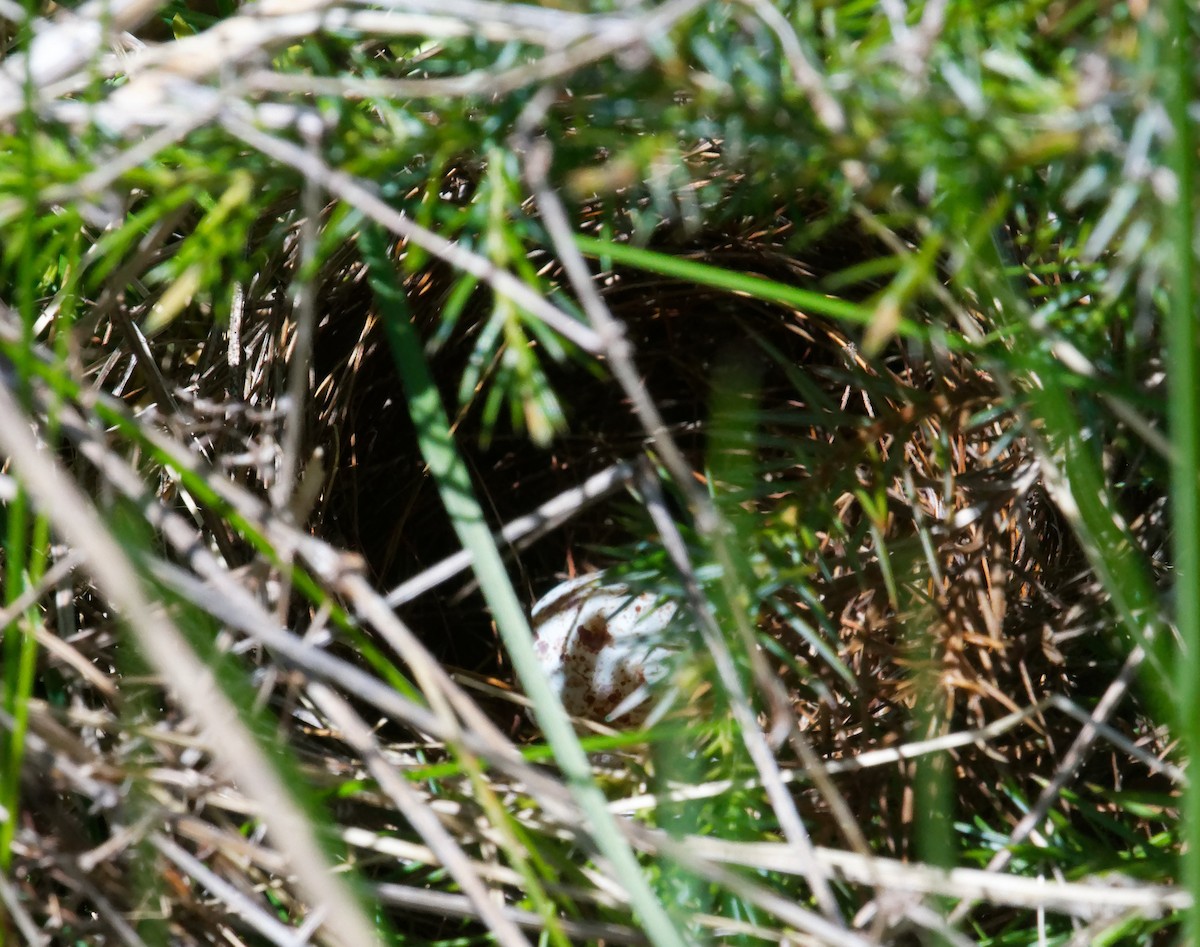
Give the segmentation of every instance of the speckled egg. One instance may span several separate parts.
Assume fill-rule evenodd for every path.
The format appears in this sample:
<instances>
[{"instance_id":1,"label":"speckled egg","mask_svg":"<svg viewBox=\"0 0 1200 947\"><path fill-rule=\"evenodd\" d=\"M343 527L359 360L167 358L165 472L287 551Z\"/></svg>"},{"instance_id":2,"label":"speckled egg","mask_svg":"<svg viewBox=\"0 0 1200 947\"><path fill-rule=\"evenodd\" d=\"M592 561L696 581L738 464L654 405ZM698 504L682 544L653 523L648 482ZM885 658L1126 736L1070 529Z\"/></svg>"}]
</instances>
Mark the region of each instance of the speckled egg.
<instances>
[{"instance_id":1,"label":"speckled egg","mask_svg":"<svg viewBox=\"0 0 1200 947\"><path fill-rule=\"evenodd\" d=\"M668 667L667 652L661 645L662 634L677 611L675 603L661 600L652 593L633 594L625 584L606 583L602 573L591 573L563 582L540 599L531 612L535 649L542 666L570 715L603 722L645 684L663 677ZM646 700L627 710L612 722L633 726L643 722L650 708Z\"/></svg>"}]
</instances>

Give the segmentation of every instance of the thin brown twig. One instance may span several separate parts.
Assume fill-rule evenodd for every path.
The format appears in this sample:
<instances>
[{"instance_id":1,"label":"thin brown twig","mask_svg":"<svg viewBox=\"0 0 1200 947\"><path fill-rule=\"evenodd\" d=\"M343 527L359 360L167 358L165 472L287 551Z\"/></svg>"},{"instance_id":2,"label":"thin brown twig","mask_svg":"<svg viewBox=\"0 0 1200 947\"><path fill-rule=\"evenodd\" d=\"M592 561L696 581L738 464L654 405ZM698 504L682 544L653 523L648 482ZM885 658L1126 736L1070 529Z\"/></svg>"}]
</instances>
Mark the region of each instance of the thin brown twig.
<instances>
[{"instance_id":1,"label":"thin brown twig","mask_svg":"<svg viewBox=\"0 0 1200 947\"><path fill-rule=\"evenodd\" d=\"M149 947L131 924L94 883L88 873L83 871L69 860L63 859L59 866L60 870L69 878L69 883L86 896L97 916L106 922L119 940L127 947Z\"/></svg>"},{"instance_id":2,"label":"thin brown twig","mask_svg":"<svg viewBox=\"0 0 1200 947\"><path fill-rule=\"evenodd\" d=\"M295 323L293 340L287 363L286 415L279 468L271 497L277 511L288 507L295 488L305 430L305 422L317 312L313 271L316 258L322 200L319 184L306 177L302 189L302 216L297 237L299 245L294 304ZM320 138L320 123L315 120L303 123L301 128L307 146L313 155L317 155Z\"/></svg>"}]
</instances>

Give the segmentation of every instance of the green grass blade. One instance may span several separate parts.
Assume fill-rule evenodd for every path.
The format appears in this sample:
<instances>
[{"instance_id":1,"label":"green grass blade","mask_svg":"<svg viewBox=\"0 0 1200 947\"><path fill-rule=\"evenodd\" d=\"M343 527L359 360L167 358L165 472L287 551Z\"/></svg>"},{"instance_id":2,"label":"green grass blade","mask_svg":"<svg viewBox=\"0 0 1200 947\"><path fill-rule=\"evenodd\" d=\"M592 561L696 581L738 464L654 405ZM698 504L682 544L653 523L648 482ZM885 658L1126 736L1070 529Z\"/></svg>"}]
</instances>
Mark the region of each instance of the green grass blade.
<instances>
[{"instance_id":1,"label":"green grass blade","mask_svg":"<svg viewBox=\"0 0 1200 947\"><path fill-rule=\"evenodd\" d=\"M0 824L0 870L9 868L16 827L19 823L20 781L28 722L28 701L33 689L37 654L33 622L37 616L30 608L0 631L3 641L3 708L14 721L13 731L3 736L0 766L0 806L9 814ZM23 107L18 120L24 139L19 155L23 205L17 226L20 232L18 256L15 265L17 282L16 299L20 320L19 342L13 357L14 385L18 398L26 397L32 353L39 264L35 234L38 222L34 136L37 121L33 108L33 77L27 69L22 76ZM32 521L26 491L18 485L17 493L5 512L4 569L4 602L9 606L25 592L31 575L44 560L33 542L36 536L45 532L44 521ZM22 40L29 40L31 17L26 17L18 27Z\"/></svg>"},{"instance_id":2,"label":"green grass blade","mask_svg":"<svg viewBox=\"0 0 1200 947\"><path fill-rule=\"evenodd\" d=\"M609 860L652 942L663 947L681 947L685 942L648 884L635 857L592 777L590 765L566 714L538 662L528 621L510 582L481 507L475 497L468 473L454 443L449 421L424 356L421 341L409 320L404 296L381 231L369 227L360 234L359 246L370 272L369 279L386 328L422 452L462 547L471 551L475 571L517 675L534 705L534 712L573 793L590 824L591 834L601 854Z\"/></svg>"},{"instance_id":3,"label":"green grass blade","mask_svg":"<svg viewBox=\"0 0 1200 947\"><path fill-rule=\"evenodd\" d=\"M876 312L874 308L751 274L738 272L680 257L577 234L574 240L581 252L588 256L732 293L745 295L765 301L779 303L813 314L835 318L856 324L869 325L876 319ZM893 327L896 334L906 337L923 338L926 332L910 320L899 318Z\"/></svg>"},{"instance_id":4,"label":"green grass blade","mask_svg":"<svg viewBox=\"0 0 1200 947\"><path fill-rule=\"evenodd\" d=\"M1168 29L1163 46L1167 105L1173 128L1169 156L1178 191L1169 209L1174 267L1169 313L1166 322L1166 356L1170 383L1168 413L1172 443L1171 492L1175 570L1175 621L1184 646L1179 675L1181 735L1193 761L1200 743L1200 494L1197 477L1200 464L1200 363L1198 347L1194 252L1196 177L1193 117L1188 113L1193 95L1194 44L1188 22L1194 7L1185 0L1173 0L1167 5ZM1193 778L1184 803L1183 877L1194 898L1200 895L1200 787ZM1200 940L1200 907L1192 907L1187 924L1193 943Z\"/></svg>"}]
</instances>

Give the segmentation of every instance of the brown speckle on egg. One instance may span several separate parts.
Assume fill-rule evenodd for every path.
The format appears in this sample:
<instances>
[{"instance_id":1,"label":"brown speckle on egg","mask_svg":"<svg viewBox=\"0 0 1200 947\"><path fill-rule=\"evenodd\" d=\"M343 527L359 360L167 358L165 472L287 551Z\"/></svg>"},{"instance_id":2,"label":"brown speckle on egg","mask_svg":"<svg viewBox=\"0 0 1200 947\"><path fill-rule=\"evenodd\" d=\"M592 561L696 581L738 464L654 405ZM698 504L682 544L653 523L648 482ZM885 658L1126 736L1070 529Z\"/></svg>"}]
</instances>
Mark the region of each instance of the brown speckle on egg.
<instances>
[{"instance_id":1,"label":"brown speckle on egg","mask_svg":"<svg viewBox=\"0 0 1200 947\"><path fill-rule=\"evenodd\" d=\"M612 637L608 629L608 623L604 615L596 615L579 626L576 635L579 647L594 653L598 653L612 642Z\"/></svg>"},{"instance_id":2,"label":"brown speckle on egg","mask_svg":"<svg viewBox=\"0 0 1200 947\"><path fill-rule=\"evenodd\" d=\"M675 603L662 601L652 593L634 594L627 586L617 583L605 584L601 574L591 574L563 582L537 602L532 613L536 655L569 714L595 720L605 719L647 683L665 674L668 656L660 641L676 610ZM645 700L613 722L634 726L644 721L650 705Z\"/></svg>"}]
</instances>

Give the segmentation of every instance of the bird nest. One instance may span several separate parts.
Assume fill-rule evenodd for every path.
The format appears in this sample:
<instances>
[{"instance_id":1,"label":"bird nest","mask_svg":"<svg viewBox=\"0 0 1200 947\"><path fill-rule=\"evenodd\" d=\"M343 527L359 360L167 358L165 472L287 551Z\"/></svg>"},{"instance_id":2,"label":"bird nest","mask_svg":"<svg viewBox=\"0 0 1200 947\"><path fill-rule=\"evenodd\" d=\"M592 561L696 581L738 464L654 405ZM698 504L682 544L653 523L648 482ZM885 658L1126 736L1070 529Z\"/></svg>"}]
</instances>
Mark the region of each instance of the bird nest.
<instances>
[{"instance_id":1,"label":"bird nest","mask_svg":"<svg viewBox=\"0 0 1200 947\"><path fill-rule=\"evenodd\" d=\"M1109 606L1041 478L1042 454L1020 418L1021 398L952 346L897 340L868 358L857 330L811 313L620 267L593 273L605 303L624 327L643 383L738 547L754 644L736 653L758 727L772 738L777 771L817 842L861 848L866 825L877 853L908 857L921 836L916 818L945 792L981 831L1012 832L1079 730L1067 711L1089 705L1119 676L1105 640ZM415 770L445 760L445 741L464 738L481 755L505 739L536 745L541 733L519 705L512 668L468 570L414 592L408 582L459 551L419 449L393 362L352 248L324 270L299 489L273 514L245 497L267 495L288 423L282 369L297 329L283 295L297 261L294 242L247 300L235 360L209 320L182 318L154 345L157 360L129 355L131 313L98 316L84 354L95 384L135 407L165 390L172 398L141 421L202 452L234 492L226 502L265 536L280 524L296 554L314 536L323 542L304 562L334 595L319 608L288 594L281 572L206 508L188 507L171 477L161 477L149 499L133 489L127 497L172 544L177 560L193 565L199 549L219 551L237 588L273 609L339 662L325 674L357 708L371 707L386 754ZM124 929L148 890L159 890L171 936L223 929L227 915L188 878L270 889L279 911L305 910L279 856L256 837L256 810L214 762L191 720L124 656L112 607L86 583L74 589L76 634L52 657L64 711L36 702L31 715L29 818L17 840L17 881L45 920L81 938ZM564 577L600 568L621 569L632 584L683 598L687 576L663 554L664 524L647 514L647 476L659 458L603 363L546 362L547 377L566 407L567 431L539 448L519 429L485 423L481 397L459 400L459 383L490 309L482 293L470 301L431 361L477 493L496 530L607 472L621 489L558 512L552 530L505 545L512 582L529 604ZM330 722L285 640L239 637L247 619L209 595L200 599L222 625L213 659L257 669L246 703L269 707L306 783L330 801L343 843L372 879L401 859L414 884L379 888L406 933L429 939L447 932L448 904L415 901L423 886L441 885L439 861L415 841L371 755ZM729 740L732 703L705 648L686 648L662 686L676 695L654 734L597 738L593 761L622 813L657 808L662 826L683 800L713 799L762 775ZM858 232L828 239L798 260L779 233L660 239L659 250L743 273L814 284L877 249ZM385 647L399 647L409 672L455 692L421 656L429 652L475 693L486 717L459 703L466 736L352 676ZM436 776L446 824L499 888L518 893L524 882L495 856L505 837L488 830L475 783L460 773ZM1131 712L1083 766L1083 784L1098 797L1127 786L1132 743L1156 745ZM590 874L570 869L579 940L637 940L633 928L586 918L623 916ZM128 475L113 473L138 456L106 456L103 439L67 411L60 416L99 496L130 491ZM416 268L405 284L414 322L430 340L456 280L437 265ZM323 625L342 603L368 614L359 574L392 598L423 651L376 612L350 638ZM562 799L496 749L489 791L562 809ZM693 564L710 565L711 542L697 529L686 493L668 488L663 502ZM1162 526L1154 498L1141 497L1128 516L1148 538ZM523 827L561 841L572 827L538 809ZM151 884L134 839L147 842L159 867ZM171 595L199 594L164 566ZM1161 789L1161 775L1147 775L1138 786ZM1059 813L1071 818L1071 803L1053 795ZM993 909L978 924L1004 922Z\"/></svg>"},{"instance_id":2,"label":"bird nest","mask_svg":"<svg viewBox=\"0 0 1200 947\"><path fill-rule=\"evenodd\" d=\"M721 456L748 455L755 482L729 488L736 533L769 578L754 589L757 642L789 696L789 708L818 756L858 775L839 783L852 811L884 825L892 854L912 855L915 763L904 754L956 734L946 771L962 808L992 826L1015 824L1079 725L1046 701L1065 694L1081 707L1098 698L1120 669L1107 643L1107 601L1042 480L1039 455L1020 419L1021 392L1001 389L977 358L956 354L951 345L894 340L876 357L862 354L860 330L802 311L617 266L594 275L605 303L624 326L643 383L704 487L719 498ZM350 270L337 285L318 351L327 371L320 422L343 462L318 514L319 527L363 554L381 585L390 588L455 552L453 536L417 449L388 349ZM609 374L566 362L547 366L567 411L567 430L546 447L535 447L522 431L484 425L478 399L457 400L457 382L490 309L481 294L433 362L445 402L458 407L456 431L479 494L497 529L617 464L655 457L650 439ZM562 578L602 568L634 575L637 587L683 594L638 490L633 487L578 510L537 542L509 547L510 576L529 604ZM514 675L470 574L463 573L399 610L445 664L492 688L486 702L498 721L525 741L538 739L535 725L502 698ZM824 277L880 250L853 228L795 258L781 233L723 234L659 244L662 251L743 273L818 286ZM414 319L431 336L453 281L449 273L425 268L407 282ZM695 719L714 712L712 680L678 667L676 716ZM749 379L745 410L717 405L721 378ZM1092 756L1086 776L1111 787L1121 750ZM859 771L854 761L877 751L889 766ZM690 536L686 500L673 494L667 499ZM815 791L806 798L818 826L825 803Z\"/></svg>"}]
</instances>

